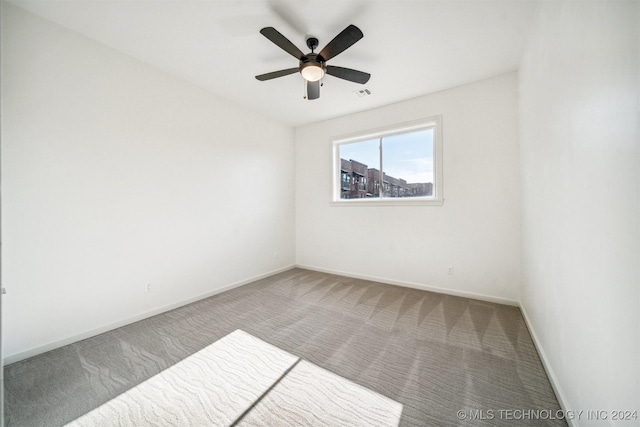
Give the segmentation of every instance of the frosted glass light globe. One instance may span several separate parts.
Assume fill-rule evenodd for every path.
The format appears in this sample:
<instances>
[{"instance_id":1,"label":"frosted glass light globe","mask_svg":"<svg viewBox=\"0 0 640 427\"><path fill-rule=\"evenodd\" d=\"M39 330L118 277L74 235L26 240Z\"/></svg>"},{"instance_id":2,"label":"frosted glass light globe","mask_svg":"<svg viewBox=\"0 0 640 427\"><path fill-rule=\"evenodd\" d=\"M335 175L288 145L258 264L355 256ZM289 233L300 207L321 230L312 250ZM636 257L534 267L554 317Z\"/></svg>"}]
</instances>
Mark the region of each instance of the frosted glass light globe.
<instances>
[{"instance_id":1,"label":"frosted glass light globe","mask_svg":"<svg viewBox=\"0 0 640 427\"><path fill-rule=\"evenodd\" d=\"M324 75L324 70L319 66L314 64L310 64L301 69L301 73L304 79L308 81L313 82L320 80Z\"/></svg>"}]
</instances>

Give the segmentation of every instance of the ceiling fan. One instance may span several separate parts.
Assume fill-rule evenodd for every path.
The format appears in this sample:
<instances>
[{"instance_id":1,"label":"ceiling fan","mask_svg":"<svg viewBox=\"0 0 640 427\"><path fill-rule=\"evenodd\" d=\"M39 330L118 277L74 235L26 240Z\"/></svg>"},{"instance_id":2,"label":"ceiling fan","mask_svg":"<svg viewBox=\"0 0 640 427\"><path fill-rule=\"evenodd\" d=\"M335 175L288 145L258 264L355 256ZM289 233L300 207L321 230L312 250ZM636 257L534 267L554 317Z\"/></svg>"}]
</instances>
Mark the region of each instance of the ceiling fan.
<instances>
[{"instance_id":1,"label":"ceiling fan","mask_svg":"<svg viewBox=\"0 0 640 427\"><path fill-rule=\"evenodd\" d=\"M307 91L307 100L319 99L320 85L320 80L326 74L357 83L364 84L370 79L370 74L349 68L326 65L326 62L349 48L363 37L362 31L354 25L349 25L323 48L318 54L313 52L318 46L318 39L313 37L307 39L307 46L311 49L310 53L305 54L296 47L293 43L272 27L263 28L260 33L286 52L299 60L299 67L291 68L272 72L256 76L257 80L264 81L299 72L306 81Z\"/></svg>"}]
</instances>

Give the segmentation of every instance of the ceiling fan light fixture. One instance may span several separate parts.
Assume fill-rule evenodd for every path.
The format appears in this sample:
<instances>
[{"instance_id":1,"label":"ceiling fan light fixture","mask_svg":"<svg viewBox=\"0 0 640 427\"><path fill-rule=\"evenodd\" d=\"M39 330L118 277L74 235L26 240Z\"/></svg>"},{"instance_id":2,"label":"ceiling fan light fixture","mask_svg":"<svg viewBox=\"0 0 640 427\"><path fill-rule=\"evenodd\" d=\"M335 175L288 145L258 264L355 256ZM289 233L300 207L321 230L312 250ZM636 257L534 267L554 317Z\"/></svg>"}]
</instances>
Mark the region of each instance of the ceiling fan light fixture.
<instances>
[{"instance_id":1,"label":"ceiling fan light fixture","mask_svg":"<svg viewBox=\"0 0 640 427\"><path fill-rule=\"evenodd\" d=\"M314 63L308 63L302 65L300 72L304 79L310 82L314 82L320 80L324 76L325 72L322 66L318 64Z\"/></svg>"}]
</instances>

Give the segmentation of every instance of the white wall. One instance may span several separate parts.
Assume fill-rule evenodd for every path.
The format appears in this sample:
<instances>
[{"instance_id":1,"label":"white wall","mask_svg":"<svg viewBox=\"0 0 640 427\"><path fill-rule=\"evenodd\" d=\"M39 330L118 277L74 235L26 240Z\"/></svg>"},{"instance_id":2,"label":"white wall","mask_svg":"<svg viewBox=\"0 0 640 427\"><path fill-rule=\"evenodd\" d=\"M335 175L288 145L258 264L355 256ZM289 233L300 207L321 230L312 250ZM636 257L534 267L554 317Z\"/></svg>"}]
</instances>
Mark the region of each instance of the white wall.
<instances>
[{"instance_id":1,"label":"white wall","mask_svg":"<svg viewBox=\"0 0 640 427\"><path fill-rule=\"evenodd\" d=\"M517 74L511 73L490 79L360 113L296 128L296 252L298 265L356 276L365 276L388 282L443 289L445 292L517 301L519 297L520 267L520 238L517 127ZM332 195L332 137L404 122L434 115L443 115L444 175L444 206L333 207L329 205ZM448 266L453 266L455 275L448 275Z\"/></svg>"},{"instance_id":2,"label":"white wall","mask_svg":"<svg viewBox=\"0 0 640 427\"><path fill-rule=\"evenodd\" d=\"M147 65L5 3L2 24L3 37L2 78L2 189L3 285L9 290L3 301L4 354L10 362L64 342L87 333L293 265L294 253L293 129L262 118ZM143 293L145 283L152 283L152 293Z\"/></svg>"},{"instance_id":3,"label":"white wall","mask_svg":"<svg viewBox=\"0 0 640 427\"><path fill-rule=\"evenodd\" d=\"M640 410L640 294L640 211L639 54L640 2L587 2L559 1L540 3L520 69L520 128L523 231L523 277L522 304L566 409L583 410ZM640 425L639 421L612 423L621 426ZM584 415L578 425L591 425ZM605 425L610 420L591 423Z\"/></svg>"}]
</instances>

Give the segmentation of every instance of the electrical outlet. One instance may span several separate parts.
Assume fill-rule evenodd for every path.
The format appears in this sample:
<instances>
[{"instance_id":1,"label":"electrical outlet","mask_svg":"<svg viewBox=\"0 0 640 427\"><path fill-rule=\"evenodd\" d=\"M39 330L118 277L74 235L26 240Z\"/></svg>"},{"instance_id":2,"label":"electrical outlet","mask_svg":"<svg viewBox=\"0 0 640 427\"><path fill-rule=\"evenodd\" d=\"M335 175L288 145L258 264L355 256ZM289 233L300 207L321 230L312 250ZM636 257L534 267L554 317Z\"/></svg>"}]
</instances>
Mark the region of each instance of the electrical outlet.
<instances>
[{"instance_id":1,"label":"electrical outlet","mask_svg":"<svg viewBox=\"0 0 640 427\"><path fill-rule=\"evenodd\" d=\"M448 273L449 275L453 275L454 274L453 272L453 268L451 265L448 269Z\"/></svg>"},{"instance_id":2,"label":"electrical outlet","mask_svg":"<svg viewBox=\"0 0 640 427\"><path fill-rule=\"evenodd\" d=\"M147 293L151 292L152 288L151 287L151 283L146 283L148 284L145 284L144 288L144 292Z\"/></svg>"}]
</instances>

